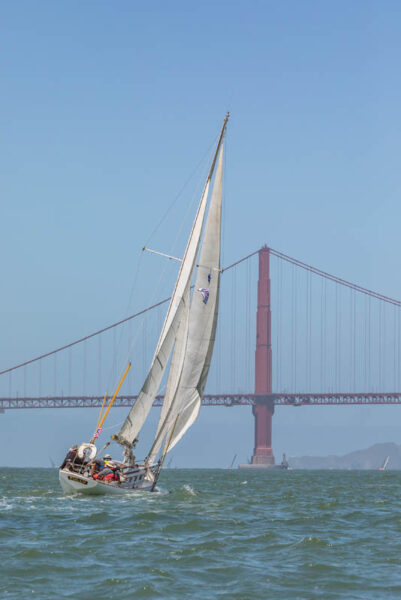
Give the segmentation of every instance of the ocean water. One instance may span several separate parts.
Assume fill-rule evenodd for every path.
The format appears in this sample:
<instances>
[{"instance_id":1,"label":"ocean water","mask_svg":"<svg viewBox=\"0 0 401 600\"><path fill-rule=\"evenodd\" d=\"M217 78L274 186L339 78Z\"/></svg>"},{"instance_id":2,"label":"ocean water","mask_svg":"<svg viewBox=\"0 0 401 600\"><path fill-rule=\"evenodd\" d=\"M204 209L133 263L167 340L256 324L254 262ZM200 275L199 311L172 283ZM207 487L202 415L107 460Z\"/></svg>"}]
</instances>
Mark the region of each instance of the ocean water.
<instances>
[{"instance_id":1,"label":"ocean water","mask_svg":"<svg viewBox=\"0 0 401 600\"><path fill-rule=\"evenodd\" d=\"M319 471L260 472L233 470L165 470L160 480L160 493L124 497L88 497L63 495L59 487L57 469L0 469L0 598L9 600L78 598L83 600L126 599L299 599L401 599L401 472Z\"/></svg>"}]
</instances>

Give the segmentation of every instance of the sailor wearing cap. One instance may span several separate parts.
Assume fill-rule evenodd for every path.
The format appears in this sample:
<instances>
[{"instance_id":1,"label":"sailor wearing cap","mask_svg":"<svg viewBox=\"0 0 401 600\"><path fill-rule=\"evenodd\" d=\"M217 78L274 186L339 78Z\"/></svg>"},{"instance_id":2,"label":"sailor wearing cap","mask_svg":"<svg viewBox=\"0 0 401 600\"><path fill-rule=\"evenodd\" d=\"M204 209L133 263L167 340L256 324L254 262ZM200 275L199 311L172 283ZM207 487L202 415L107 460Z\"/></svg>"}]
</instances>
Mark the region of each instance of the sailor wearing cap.
<instances>
[{"instance_id":1,"label":"sailor wearing cap","mask_svg":"<svg viewBox=\"0 0 401 600\"><path fill-rule=\"evenodd\" d=\"M60 469L64 469L67 465L69 466L70 464L75 462L77 457L78 445L75 445L71 446L66 456L65 457Z\"/></svg>"},{"instance_id":2,"label":"sailor wearing cap","mask_svg":"<svg viewBox=\"0 0 401 600\"><path fill-rule=\"evenodd\" d=\"M109 454L105 454L103 457L104 463L104 467L102 468L106 468L108 465L108 464L112 459L111 455Z\"/></svg>"}]
</instances>

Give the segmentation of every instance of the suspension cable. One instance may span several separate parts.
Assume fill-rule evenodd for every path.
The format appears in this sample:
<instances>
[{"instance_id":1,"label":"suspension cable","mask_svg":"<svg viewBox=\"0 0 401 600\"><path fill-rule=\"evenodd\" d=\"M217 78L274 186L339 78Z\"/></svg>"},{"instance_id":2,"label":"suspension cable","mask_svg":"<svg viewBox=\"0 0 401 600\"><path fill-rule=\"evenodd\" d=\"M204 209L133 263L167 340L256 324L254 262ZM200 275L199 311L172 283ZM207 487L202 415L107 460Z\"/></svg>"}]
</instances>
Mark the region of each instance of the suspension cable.
<instances>
[{"instance_id":1,"label":"suspension cable","mask_svg":"<svg viewBox=\"0 0 401 600\"><path fill-rule=\"evenodd\" d=\"M271 254L303 269L354 290L395 306L401 307L401 301L397 300L355 284L326 272L285 254L272 248L268 248ZM108 326L67 344L29 360L0 371L0 376L41 360L92 338L144 314L168 302L170 299L170 296L138 312ZM259 249L226 267L221 270L222 273L235 267L259 253Z\"/></svg>"}]
</instances>

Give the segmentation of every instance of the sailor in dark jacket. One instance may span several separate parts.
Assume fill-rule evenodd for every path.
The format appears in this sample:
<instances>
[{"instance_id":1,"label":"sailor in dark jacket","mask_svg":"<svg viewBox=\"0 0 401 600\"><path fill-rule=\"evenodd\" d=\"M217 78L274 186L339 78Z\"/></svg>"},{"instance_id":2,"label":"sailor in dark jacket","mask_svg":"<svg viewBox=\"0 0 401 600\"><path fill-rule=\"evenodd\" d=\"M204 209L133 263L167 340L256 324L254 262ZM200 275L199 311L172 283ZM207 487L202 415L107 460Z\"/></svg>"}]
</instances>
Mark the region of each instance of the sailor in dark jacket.
<instances>
[{"instance_id":1,"label":"sailor in dark jacket","mask_svg":"<svg viewBox=\"0 0 401 600\"><path fill-rule=\"evenodd\" d=\"M82 460L77 456L78 449L78 445L73 445L69 450L61 466L60 465L60 469L63 469L68 466L69 467L72 463L77 464L82 464Z\"/></svg>"}]
</instances>

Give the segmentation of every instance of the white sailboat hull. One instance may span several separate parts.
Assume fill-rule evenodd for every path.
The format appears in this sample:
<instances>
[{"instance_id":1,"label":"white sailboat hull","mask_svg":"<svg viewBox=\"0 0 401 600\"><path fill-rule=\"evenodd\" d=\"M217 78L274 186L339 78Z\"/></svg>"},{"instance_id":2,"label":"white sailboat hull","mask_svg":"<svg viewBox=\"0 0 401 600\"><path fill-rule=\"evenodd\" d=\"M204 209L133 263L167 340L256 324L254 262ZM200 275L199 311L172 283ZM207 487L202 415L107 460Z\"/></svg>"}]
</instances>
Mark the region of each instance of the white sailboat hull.
<instances>
[{"instance_id":1,"label":"white sailboat hull","mask_svg":"<svg viewBox=\"0 0 401 600\"><path fill-rule=\"evenodd\" d=\"M59 471L59 481L64 493L69 494L98 495L120 495L129 494L146 491L152 491L153 486L153 482L144 478L141 482L134 486L129 484L121 484L117 482L106 482L99 480L95 480L91 477L64 469Z\"/></svg>"}]
</instances>

